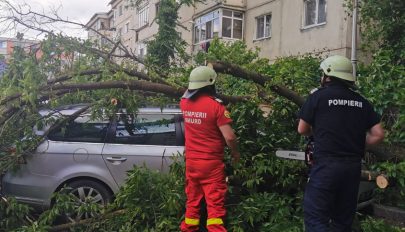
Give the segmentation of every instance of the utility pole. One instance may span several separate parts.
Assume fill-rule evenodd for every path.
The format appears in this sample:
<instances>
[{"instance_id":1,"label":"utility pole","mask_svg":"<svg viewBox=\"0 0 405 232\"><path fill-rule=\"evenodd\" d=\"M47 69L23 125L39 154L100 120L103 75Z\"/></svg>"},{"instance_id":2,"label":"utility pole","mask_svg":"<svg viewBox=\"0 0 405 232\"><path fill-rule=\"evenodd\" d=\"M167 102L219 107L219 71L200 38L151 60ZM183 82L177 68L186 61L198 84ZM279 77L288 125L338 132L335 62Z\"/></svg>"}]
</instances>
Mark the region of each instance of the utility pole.
<instances>
[{"instance_id":1,"label":"utility pole","mask_svg":"<svg viewBox=\"0 0 405 232\"><path fill-rule=\"evenodd\" d=\"M352 23L352 43L351 56L351 60L353 67L353 76L356 77L357 73L357 20L358 2L360 0L353 0L353 4Z\"/></svg>"}]
</instances>

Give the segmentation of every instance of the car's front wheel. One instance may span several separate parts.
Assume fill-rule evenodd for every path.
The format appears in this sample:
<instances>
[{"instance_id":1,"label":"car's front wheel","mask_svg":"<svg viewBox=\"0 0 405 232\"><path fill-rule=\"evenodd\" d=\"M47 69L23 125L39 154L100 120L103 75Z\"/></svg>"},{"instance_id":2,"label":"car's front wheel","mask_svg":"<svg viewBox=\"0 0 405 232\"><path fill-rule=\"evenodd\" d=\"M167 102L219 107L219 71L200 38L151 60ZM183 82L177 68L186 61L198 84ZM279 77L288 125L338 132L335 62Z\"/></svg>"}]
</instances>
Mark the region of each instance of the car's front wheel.
<instances>
[{"instance_id":1,"label":"car's front wheel","mask_svg":"<svg viewBox=\"0 0 405 232\"><path fill-rule=\"evenodd\" d=\"M75 207L75 212L67 215L67 219L72 222L81 220L93 217L96 213L93 209L94 204L99 206L103 206L111 202L112 198L112 193L102 184L92 180L78 180L67 184L67 190L73 199Z\"/></svg>"}]
</instances>

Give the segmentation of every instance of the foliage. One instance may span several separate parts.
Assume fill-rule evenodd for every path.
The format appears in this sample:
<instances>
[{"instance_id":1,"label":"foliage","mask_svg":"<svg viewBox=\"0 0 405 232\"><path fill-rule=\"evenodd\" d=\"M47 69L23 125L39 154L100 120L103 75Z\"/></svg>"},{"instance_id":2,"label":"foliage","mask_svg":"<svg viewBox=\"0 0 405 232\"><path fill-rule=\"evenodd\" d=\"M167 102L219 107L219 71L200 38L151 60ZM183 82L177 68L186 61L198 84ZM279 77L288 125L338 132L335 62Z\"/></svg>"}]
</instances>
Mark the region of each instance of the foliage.
<instances>
[{"instance_id":1,"label":"foliage","mask_svg":"<svg viewBox=\"0 0 405 232\"><path fill-rule=\"evenodd\" d=\"M179 224L184 206L185 198L183 191L183 184L184 180L181 175L176 175L174 171L171 175L163 175L157 172L151 171L142 167L134 169L128 173L129 177L127 183L116 197L113 207L120 208L126 208L125 214L119 219L114 218L108 221L103 225L100 224L97 230L111 231L112 228L122 228L123 231L174 231L178 230Z\"/></svg>"},{"instance_id":2,"label":"foliage","mask_svg":"<svg viewBox=\"0 0 405 232\"><path fill-rule=\"evenodd\" d=\"M405 139L405 93L403 90L405 87L405 65L398 65L394 57L394 52L391 48L386 50L380 50L374 54L373 61L368 65L363 65L359 70L359 89L373 104L381 115L387 132L386 141L395 144L402 144L404 147Z\"/></svg>"},{"instance_id":3,"label":"foliage","mask_svg":"<svg viewBox=\"0 0 405 232\"><path fill-rule=\"evenodd\" d=\"M392 206L396 206L405 209L405 162L402 162L395 164L387 162L377 164L374 168L378 171L383 173L389 178L390 182L390 186L386 189L379 189L378 197L375 198L382 204L387 204Z\"/></svg>"},{"instance_id":4,"label":"foliage","mask_svg":"<svg viewBox=\"0 0 405 232\"><path fill-rule=\"evenodd\" d=\"M3 232L10 231L17 228L21 227L23 225L27 225L30 223L27 219L30 212L30 208L26 205L17 203L15 199L12 198L8 199L4 198L0 198L0 231Z\"/></svg>"},{"instance_id":5,"label":"foliage","mask_svg":"<svg viewBox=\"0 0 405 232\"><path fill-rule=\"evenodd\" d=\"M363 44L375 51L380 49L392 51L391 57L397 65L404 65L405 51L405 40L403 33L405 30L405 2L401 0L366 0L364 1L360 1L360 11L361 17L360 21L364 40Z\"/></svg>"},{"instance_id":6,"label":"foliage","mask_svg":"<svg viewBox=\"0 0 405 232\"><path fill-rule=\"evenodd\" d=\"M302 199L295 199L289 196L272 193L262 192L264 193L251 194L239 203L236 207L230 208L228 218L229 222L228 231L262 231L264 232L269 231L302 231L302 226L303 224L301 215L302 213L300 203Z\"/></svg>"},{"instance_id":7,"label":"foliage","mask_svg":"<svg viewBox=\"0 0 405 232\"><path fill-rule=\"evenodd\" d=\"M176 27L178 19L177 11L179 7L175 0L161 0L160 3L160 8L156 18L156 22L159 26L158 32L155 37L152 41L148 42L148 50L147 61L151 66L155 68L159 67L158 73L159 72L167 73L165 72L170 69L173 64L178 63L175 59L177 55L182 60L188 61L189 57L186 52L185 49L187 43L183 40L180 34L176 31Z\"/></svg>"},{"instance_id":8,"label":"foliage","mask_svg":"<svg viewBox=\"0 0 405 232\"><path fill-rule=\"evenodd\" d=\"M212 61L220 60L226 62L231 63L242 66L247 65L257 60L262 60L267 61L267 59L258 59L258 52L259 52L258 48L253 49L255 50L248 49L246 44L242 41L227 42L223 42L217 38L215 38L211 41L208 53L201 52L197 55L196 62L202 64L205 60Z\"/></svg>"},{"instance_id":9,"label":"foliage","mask_svg":"<svg viewBox=\"0 0 405 232\"><path fill-rule=\"evenodd\" d=\"M397 227L392 226L388 224L382 220L376 220L372 218L368 217L367 219L361 222L361 227L363 232L400 232L405 230Z\"/></svg>"},{"instance_id":10,"label":"foliage","mask_svg":"<svg viewBox=\"0 0 405 232\"><path fill-rule=\"evenodd\" d=\"M283 57L276 60L267 70L263 70L265 73L273 78L271 84L281 84L289 87L293 90L299 94L304 96L308 95L310 90L314 88L319 87L319 82L321 74L319 71L320 57L307 55L303 55L299 57Z\"/></svg>"},{"instance_id":11,"label":"foliage","mask_svg":"<svg viewBox=\"0 0 405 232\"><path fill-rule=\"evenodd\" d=\"M403 146L405 136L404 132L405 118L404 103L405 101L403 89L405 85L404 79L405 75L404 63L405 57L405 39L402 35L405 28L405 16L404 12L405 6L405 2L400 0L367 0L363 1L359 1L359 8L360 16L359 23L361 26L362 44L365 49L373 55L371 63L361 66L359 70L359 84L361 92L374 104L383 117L383 121L388 133L387 141L398 146ZM350 10L353 6L351 1L344 1Z\"/></svg>"}]
</instances>

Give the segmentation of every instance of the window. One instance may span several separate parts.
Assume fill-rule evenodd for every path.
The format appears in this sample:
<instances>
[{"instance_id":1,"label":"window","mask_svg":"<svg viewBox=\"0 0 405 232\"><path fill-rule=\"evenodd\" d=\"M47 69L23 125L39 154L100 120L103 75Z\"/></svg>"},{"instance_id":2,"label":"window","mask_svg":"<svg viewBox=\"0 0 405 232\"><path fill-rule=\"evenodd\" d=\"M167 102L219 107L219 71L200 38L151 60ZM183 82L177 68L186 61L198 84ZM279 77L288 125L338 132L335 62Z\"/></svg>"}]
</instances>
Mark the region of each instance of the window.
<instances>
[{"instance_id":1,"label":"window","mask_svg":"<svg viewBox=\"0 0 405 232\"><path fill-rule=\"evenodd\" d=\"M50 140L56 141L79 142L87 142L102 143L105 141L107 132L109 125L107 122L94 122L90 121L87 117L80 117L64 126L58 128L50 132L48 136Z\"/></svg>"},{"instance_id":2,"label":"window","mask_svg":"<svg viewBox=\"0 0 405 232\"><path fill-rule=\"evenodd\" d=\"M120 17L123 13L122 5L120 5L118 9L118 13Z\"/></svg>"},{"instance_id":3,"label":"window","mask_svg":"<svg viewBox=\"0 0 405 232\"><path fill-rule=\"evenodd\" d=\"M304 5L305 12L304 17L304 26L308 26L321 24L326 22L326 0L305 0Z\"/></svg>"},{"instance_id":4,"label":"window","mask_svg":"<svg viewBox=\"0 0 405 232\"><path fill-rule=\"evenodd\" d=\"M238 39L242 39L243 15L243 13L224 9L223 11L222 22L222 37L234 38Z\"/></svg>"},{"instance_id":5,"label":"window","mask_svg":"<svg viewBox=\"0 0 405 232\"><path fill-rule=\"evenodd\" d=\"M7 41L0 41L0 48L7 48Z\"/></svg>"},{"instance_id":6,"label":"window","mask_svg":"<svg viewBox=\"0 0 405 232\"><path fill-rule=\"evenodd\" d=\"M95 29L98 30L104 30L105 28L104 22L99 19L100 20L97 20Z\"/></svg>"},{"instance_id":7,"label":"window","mask_svg":"<svg viewBox=\"0 0 405 232\"><path fill-rule=\"evenodd\" d=\"M176 135L174 115L149 114L145 115L138 115L136 116L129 114L125 115L120 115L118 120L115 134L114 143L127 144L155 145L176 145Z\"/></svg>"},{"instance_id":8,"label":"window","mask_svg":"<svg viewBox=\"0 0 405 232\"><path fill-rule=\"evenodd\" d=\"M115 26L115 24L117 17L117 10L113 10L113 16L111 22L111 26Z\"/></svg>"},{"instance_id":9,"label":"window","mask_svg":"<svg viewBox=\"0 0 405 232\"><path fill-rule=\"evenodd\" d=\"M139 43L138 46L138 57L140 58L144 58L144 57L147 53L147 47L145 43Z\"/></svg>"},{"instance_id":10,"label":"window","mask_svg":"<svg viewBox=\"0 0 405 232\"><path fill-rule=\"evenodd\" d=\"M140 28L148 24L149 16L149 3L147 2L146 1L143 5L139 6L137 10L138 14L138 28Z\"/></svg>"},{"instance_id":11,"label":"window","mask_svg":"<svg viewBox=\"0 0 405 232\"><path fill-rule=\"evenodd\" d=\"M241 39L243 30L243 13L229 10L223 10L219 9L214 11L195 19L194 24L194 44L209 40L215 37L219 37L221 31L221 36L224 37ZM221 27L221 19L222 21L222 30Z\"/></svg>"},{"instance_id":12,"label":"window","mask_svg":"<svg viewBox=\"0 0 405 232\"><path fill-rule=\"evenodd\" d=\"M271 16L270 14L268 15L264 15L256 18L256 39L258 39L267 38L271 36Z\"/></svg>"},{"instance_id":13,"label":"window","mask_svg":"<svg viewBox=\"0 0 405 232\"><path fill-rule=\"evenodd\" d=\"M124 29L123 33L128 33L129 31L129 22L127 22L124 27Z\"/></svg>"},{"instance_id":14,"label":"window","mask_svg":"<svg viewBox=\"0 0 405 232\"><path fill-rule=\"evenodd\" d=\"M160 2L159 2L155 4L155 14L158 15L160 8Z\"/></svg>"},{"instance_id":15,"label":"window","mask_svg":"<svg viewBox=\"0 0 405 232\"><path fill-rule=\"evenodd\" d=\"M101 26L101 24L100 20L97 20L95 30L100 30Z\"/></svg>"}]
</instances>

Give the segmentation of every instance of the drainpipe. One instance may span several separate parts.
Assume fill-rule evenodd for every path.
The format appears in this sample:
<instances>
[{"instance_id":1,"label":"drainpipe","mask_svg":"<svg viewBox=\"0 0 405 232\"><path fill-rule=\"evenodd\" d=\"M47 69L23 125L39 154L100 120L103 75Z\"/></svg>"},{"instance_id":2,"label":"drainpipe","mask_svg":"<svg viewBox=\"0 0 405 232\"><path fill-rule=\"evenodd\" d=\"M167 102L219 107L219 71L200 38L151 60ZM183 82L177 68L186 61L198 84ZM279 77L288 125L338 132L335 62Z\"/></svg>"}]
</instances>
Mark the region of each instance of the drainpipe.
<instances>
[{"instance_id":1,"label":"drainpipe","mask_svg":"<svg viewBox=\"0 0 405 232\"><path fill-rule=\"evenodd\" d=\"M353 76L356 77L357 71L357 29L357 18L358 4L358 0L354 0L353 6L352 25L352 43L351 56L351 60L353 67Z\"/></svg>"}]
</instances>

